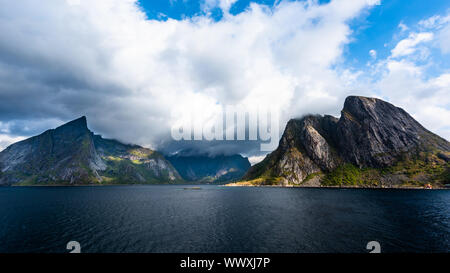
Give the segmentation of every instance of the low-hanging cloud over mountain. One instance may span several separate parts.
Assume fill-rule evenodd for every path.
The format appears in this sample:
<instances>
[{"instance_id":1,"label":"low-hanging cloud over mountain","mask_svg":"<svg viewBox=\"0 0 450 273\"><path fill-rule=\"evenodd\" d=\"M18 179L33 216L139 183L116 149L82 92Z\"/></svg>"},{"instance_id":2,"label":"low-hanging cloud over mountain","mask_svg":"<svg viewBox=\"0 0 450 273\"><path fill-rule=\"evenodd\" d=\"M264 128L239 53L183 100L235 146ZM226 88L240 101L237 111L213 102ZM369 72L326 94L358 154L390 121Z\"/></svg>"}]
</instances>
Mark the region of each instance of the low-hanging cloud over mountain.
<instances>
[{"instance_id":1,"label":"low-hanging cloud over mountain","mask_svg":"<svg viewBox=\"0 0 450 273\"><path fill-rule=\"evenodd\" d=\"M376 81L368 80L360 72L346 68L343 56L344 49L352 40L351 20L366 15L377 1L357 0L331 1L325 5L314 1L279 1L273 6L252 3L245 11L232 16L228 11L236 1L205 1L203 6L206 10L215 5L223 10L224 17L217 21L211 18L207 12L181 20L169 19L162 21L148 19L136 0L85 1L33 0L11 1L0 1L0 106L0 144L4 146L18 138L35 134L81 115L86 115L91 128L107 137L169 151L174 147L179 149L190 142L174 144L170 137L170 127L180 117L173 115L175 109L179 113L200 109L206 113L214 112L219 105L271 106L280 110L282 128L288 119L308 113L325 113L338 115L345 97L350 94L373 95L392 98L402 106L408 106L394 86L402 88L404 73L399 71L411 63L403 59L424 51L417 47L445 34L433 35L431 29L411 35L394 49L388 60L374 60L373 66L381 75ZM192 143L210 152L238 152L250 155L258 155L258 146L245 143L212 143ZM434 97L434 102L428 97L430 111L434 108L448 116L448 107ZM419 80L423 83L449 86L446 76ZM430 129L441 129L448 138L448 123L440 122ZM418 115L427 126L427 111ZM414 92L409 99L421 97ZM394 73L403 73L398 78Z\"/></svg>"}]
</instances>

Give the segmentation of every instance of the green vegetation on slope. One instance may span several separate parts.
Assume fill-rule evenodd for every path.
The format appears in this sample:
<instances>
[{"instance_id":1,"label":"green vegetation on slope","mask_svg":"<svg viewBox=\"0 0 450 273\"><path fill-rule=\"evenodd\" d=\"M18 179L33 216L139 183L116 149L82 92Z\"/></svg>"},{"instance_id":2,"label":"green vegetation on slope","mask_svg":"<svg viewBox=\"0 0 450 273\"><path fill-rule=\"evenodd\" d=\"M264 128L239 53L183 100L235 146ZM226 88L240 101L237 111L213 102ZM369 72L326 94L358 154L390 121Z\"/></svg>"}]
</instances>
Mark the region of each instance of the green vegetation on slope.
<instances>
[{"instance_id":1,"label":"green vegetation on slope","mask_svg":"<svg viewBox=\"0 0 450 273\"><path fill-rule=\"evenodd\" d=\"M330 186L391 186L396 183L397 186L414 187L422 187L428 184L436 186L442 186L449 182L450 164L440 157L437 152L419 152L412 156L402 156L397 163L390 167L377 169L373 168L358 168L351 164L345 164L340 166L331 172L326 174L322 182L323 185Z\"/></svg>"},{"instance_id":2,"label":"green vegetation on slope","mask_svg":"<svg viewBox=\"0 0 450 273\"><path fill-rule=\"evenodd\" d=\"M339 166L332 171L322 174L321 172L310 174L299 184L294 184L300 186L315 177L321 174L321 186L328 186L357 187L423 187L427 184L439 187L450 183L450 162L445 161L449 155L437 151L431 152L418 152L412 156L402 156L397 163L390 167L382 168L359 168L353 164L347 163ZM281 177L271 176L267 169L261 168L259 177L236 183L236 185L251 186L274 185L281 185L284 179Z\"/></svg>"},{"instance_id":3,"label":"green vegetation on slope","mask_svg":"<svg viewBox=\"0 0 450 273\"><path fill-rule=\"evenodd\" d=\"M131 159L115 156L107 156L103 158L108 168L104 171L99 172L103 180L101 184L161 184L178 183L182 180L169 181L169 177L170 175L168 169L149 169L148 165L151 160L157 160L160 155L152 151L148 152L144 149L140 150L137 149L130 152L130 153L140 157Z\"/></svg>"},{"instance_id":4,"label":"green vegetation on slope","mask_svg":"<svg viewBox=\"0 0 450 273\"><path fill-rule=\"evenodd\" d=\"M378 186L380 182L379 178L379 174L377 170L369 168L365 169L360 169L352 164L348 163L338 167L334 170L326 174L322 180L321 184L325 186Z\"/></svg>"}]
</instances>

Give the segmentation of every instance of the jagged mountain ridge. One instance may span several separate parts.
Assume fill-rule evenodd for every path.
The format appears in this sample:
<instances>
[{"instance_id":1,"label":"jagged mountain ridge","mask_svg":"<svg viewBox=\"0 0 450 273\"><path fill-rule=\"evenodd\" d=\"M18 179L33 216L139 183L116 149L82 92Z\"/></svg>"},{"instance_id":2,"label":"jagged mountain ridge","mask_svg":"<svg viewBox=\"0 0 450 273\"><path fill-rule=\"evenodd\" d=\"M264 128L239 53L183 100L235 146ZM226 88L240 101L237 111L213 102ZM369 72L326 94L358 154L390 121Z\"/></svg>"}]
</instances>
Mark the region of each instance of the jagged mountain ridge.
<instances>
[{"instance_id":1,"label":"jagged mountain ridge","mask_svg":"<svg viewBox=\"0 0 450 273\"><path fill-rule=\"evenodd\" d=\"M41 134L11 145L0 153L0 185L27 184L84 184L107 183L175 183L182 180L178 173L168 161L158 152L135 145L127 145L114 140L105 139L98 135L94 135L88 128L86 117L82 116L55 129L48 130Z\"/></svg>"},{"instance_id":2,"label":"jagged mountain ridge","mask_svg":"<svg viewBox=\"0 0 450 273\"><path fill-rule=\"evenodd\" d=\"M244 177L245 181L262 184L308 184L316 186L322 185L327 181L331 183L345 183L349 180L377 186L393 186L397 184L428 182L446 183L448 175L450 146L449 142L430 132L421 125L404 110L379 99L356 96L351 96L346 98L340 119L330 116L308 115L300 119L294 119L289 121L277 149L266 157L263 161L251 168ZM410 167L417 167L419 174L423 177L418 178L407 172ZM431 169L426 169L428 163ZM420 171L427 171L423 175Z\"/></svg>"},{"instance_id":3,"label":"jagged mountain ridge","mask_svg":"<svg viewBox=\"0 0 450 273\"><path fill-rule=\"evenodd\" d=\"M217 183L235 181L241 179L250 167L251 165L248 159L243 157L240 155L221 155L211 156L199 154L192 154L180 152L180 153L170 156L166 156L166 157L178 171L183 179L187 181L191 181L209 183Z\"/></svg>"}]
</instances>

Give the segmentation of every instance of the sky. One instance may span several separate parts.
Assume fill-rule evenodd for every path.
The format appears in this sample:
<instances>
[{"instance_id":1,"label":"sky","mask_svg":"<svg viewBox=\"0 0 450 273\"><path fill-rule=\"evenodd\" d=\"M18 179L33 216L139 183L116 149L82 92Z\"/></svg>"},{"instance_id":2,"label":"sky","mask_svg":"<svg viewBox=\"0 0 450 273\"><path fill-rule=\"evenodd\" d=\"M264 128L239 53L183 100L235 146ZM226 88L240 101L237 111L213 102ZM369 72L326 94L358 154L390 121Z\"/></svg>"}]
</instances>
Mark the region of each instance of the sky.
<instances>
[{"instance_id":1,"label":"sky","mask_svg":"<svg viewBox=\"0 0 450 273\"><path fill-rule=\"evenodd\" d=\"M336 0L332 1L244 0L42 0L0 1L0 112L0 150L17 141L40 133L83 115L87 116L90 129L106 137L141 145L168 153L187 148L193 148L213 154L240 153L251 158L253 163L261 159L265 153L260 151L258 143L243 141L239 142L197 141L175 142L170 135L171 124L177 123L185 113L202 110L206 122L219 107L230 105L272 107L280 112L280 133L289 119L311 113L339 115L347 95L360 95L378 97L403 108L427 128L445 138L450 139L450 3L444 0Z\"/></svg>"}]
</instances>

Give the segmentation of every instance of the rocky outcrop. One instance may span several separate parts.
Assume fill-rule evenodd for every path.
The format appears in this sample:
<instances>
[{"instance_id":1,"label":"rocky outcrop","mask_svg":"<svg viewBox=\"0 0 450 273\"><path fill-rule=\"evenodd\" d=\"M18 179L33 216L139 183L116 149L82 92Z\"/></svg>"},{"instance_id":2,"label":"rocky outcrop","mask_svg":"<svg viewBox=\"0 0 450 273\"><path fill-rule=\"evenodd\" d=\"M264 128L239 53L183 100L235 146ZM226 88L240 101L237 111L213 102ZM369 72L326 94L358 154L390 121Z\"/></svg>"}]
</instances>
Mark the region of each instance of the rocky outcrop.
<instances>
[{"instance_id":1,"label":"rocky outcrop","mask_svg":"<svg viewBox=\"0 0 450 273\"><path fill-rule=\"evenodd\" d=\"M266 157L261 163L257 164L250 169L244 177L244 179L249 180L260 177L270 180L275 177L281 178L281 184L295 184L304 180L308 175L319 172L322 170L330 170L336 167L342 160L335 151L331 132L335 129L337 122L336 118L329 116L322 117L318 116L309 115L301 119L294 119L289 121L284 132L277 149Z\"/></svg>"},{"instance_id":2,"label":"rocky outcrop","mask_svg":"<svg viewBox=\"0 0 450 273\"><path fill-rule=\"evenodd\" d=\"M252 167L243 178L248 181L259 179L262 183L279 184L301 184L315 174L332 172L346 164L351 164L362 170L370 168L383 169L393 166L404 160L416 160L421 156L426 156L426 161L432 165L440 165L444 169L448 168L448 160L442 159L449 155L450 149L450 143L427 130L402 109L380 99L355 96L351 96L346 99L340 119L330 116L309 115L299 119L294 119L289 121L277 149L266 157L262 162ZM385 173L383 178L388 180L393 178Z\"/></svg>"},{"instance_id":3,"label":"rocky outcrop","mask_svg":"<svg viewBox=\"0 0 450 273\"><path fill-rule=\"evenodd\" d=\"M377 167L390 166L395 163L399 156L403 153L411 152L416 149L423 150L432 150L434 149L446 151L450 150L449 142L428 131L414 119L404 110L382 100L371 98L351 96L346 99L336 130L336 140L341 154L349 161L359 166L368 166Z\"/></svg>"},{"instance_id":4,"label":"rocky outcrop","mask_svg":"<svg viewBox=\"0 0 450 273\"><path fill-rule=\"evenodd\" d=\"M251 165L248 159L239 155L217 155L213 156L198 154L191 154L182 151L172 156L167 156L167 159L170 161L180 174L184 180L189 181L208 183L217 183L235 181L241 179Z\"/></svg>"},{"instance_id":5,"label":"rocky outcrop","mask_svg":"<svg viewBox=\"0 0 450 273\"><path fill-rule=\"evenodd\" d=\"M0 180L0 184L12 184L23 181L31 180L35 180L41 183L63 180L71 183L80 182L86 182L92 179L100 180L99 171L106 168L106 166L97 153L90 132L87 127L86 118L82 117L55 129L49 130L39 135L17 143L10 146L0 153L0 167L3 174Z\"/></svg>"},{"instance_id":6,"label":"rocky outcrop","mask_svg":"<svg viewBox=\"0 0 450 273\"><path fill-rule=\"evenodd\" d=\"M43 184L81 184L104 183L168 183L180 181L181 177L169 162L160 153L135 145L126 145L114 140L108 140L94 134L88 129L86 117L82 117L56 128L49 130L37 136L13 144L0 153L0 185L22 184L26 185Z\"/></svg>"}]
</instances>

